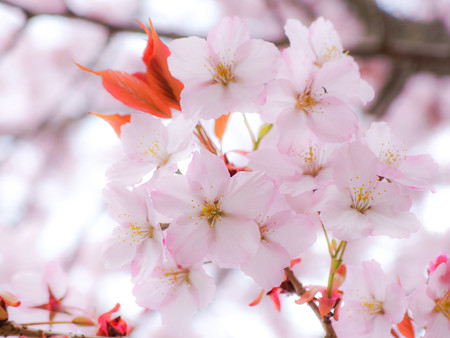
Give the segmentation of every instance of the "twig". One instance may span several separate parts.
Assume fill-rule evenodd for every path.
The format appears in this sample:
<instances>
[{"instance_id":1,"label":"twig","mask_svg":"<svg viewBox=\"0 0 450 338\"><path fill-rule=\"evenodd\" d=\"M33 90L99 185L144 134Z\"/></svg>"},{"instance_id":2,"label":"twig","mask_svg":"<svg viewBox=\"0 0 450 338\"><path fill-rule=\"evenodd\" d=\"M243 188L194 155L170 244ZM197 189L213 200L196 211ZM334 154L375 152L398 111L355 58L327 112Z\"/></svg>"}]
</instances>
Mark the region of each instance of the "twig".
<instances>
[{"instance_id":1,"label":"twig","mask_svg":"<svg viewBox=\"0 0 450 338\"><path fill-rule=\"evenodd\" d=\"M7 321L0 325L0 336L4 337L19 336L24 336L32 338L37 337L41 338L43 337L47 337L51 338L53 336L63 336L69 338L102 338L99 336L91 336L83 334L62 333L48 330L36 329L31 329L24 325L18 324L13 321ZM126 336L122 336L122 338L127 338Z\"/></svg>"},{"instance_id":2,"label":"twig","mask_svg":"<svg viewBox=\"0 0 450 338\"><path fill-rule=\"evenodd\" d=\"M332 326L331 319L327 316L322 317L319 310L318 306L311 299L307 304L313 311L317 317L320 321L326 333L325 338L338 338ZM297 295L301 296L307 292L301 283L295 276L293 272L290 268L285 268L284 271L288 279L292 284L294 286L295 292Z\"/></svg>"}]
</instances>

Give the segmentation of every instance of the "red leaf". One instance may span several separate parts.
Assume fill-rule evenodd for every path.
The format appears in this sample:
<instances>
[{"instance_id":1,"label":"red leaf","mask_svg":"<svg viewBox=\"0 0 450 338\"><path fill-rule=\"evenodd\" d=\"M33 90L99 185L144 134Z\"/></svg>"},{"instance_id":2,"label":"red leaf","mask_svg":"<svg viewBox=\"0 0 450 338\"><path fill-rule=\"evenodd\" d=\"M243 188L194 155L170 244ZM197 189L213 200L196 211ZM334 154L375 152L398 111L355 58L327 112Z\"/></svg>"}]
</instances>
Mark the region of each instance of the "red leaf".
<instances>
[{"instance_id":1,"label":"red leaf","mask_svg":"<svg viewBox=\"0 0 450 338\"><path fill-rule=\"evenodd\" d=\"M267 295L269 295L273 302L277 311L280 312L281 308L281 305L278 292L271 292Z\"/></svg>"},{"instance_id":2,"label":"red leaf","mask_svg":"<svg viewBox=\"0 0 450 338\"><path fill-rule=\"evenodd\" d=\"M118 115L120 114L106 115L97 113L93 113L91 112L90 114L101 118L110 124L118 136L120 137L121 133L121 127L122 125L130 122L131 116L129 115Z\"/></svg>"},{"instance_id":3,"label":"red leaf","mask_svg":"<svg viewBox=\"0 0 450 338\"><path fill-rule=\"evenodd\" d=\"M215 120L215 124L214 131L216 135L220 141L221 143L225 131L230 114L230 113L222 115L222 116Z\"/></svg>"},{"instance_id":4,"label":"red leaf","mask_svg":"<svg viewBox=\"0 0 450 338\"><path fill-rule=\"evenodd\" d=\"M297 258L295 259L291 259L290 263L290 267L291 269L297 264L301 262L301 258Z\"/></svg>"},{"instance_id":5,"label":"red leaf","mask_svg":"<svg viewBox=\"0 0 450 338\"><path fill-rule=\"evenodd\" d=\"M250 304L249 302L249 306L254 306L260 303L261 300L263 295L264 295L264 290L261 290L261 291L255 300L253 300Z\"/></svg>"},{"instance_id":6,"label":"red leaf","mask_svg":"<svg viewBox=\"0 0 450 338\"><path fill-rule=\"evenodd\" d=\"M183 88L183 84L178 80L173 77L168 68L167 59L170 54L170 50L168 48L159 38L150 20L149 20L151 32L139 21L136 22L144 29L148 37L148 42L142 58L147 67L147 75L148 83L152 90L171 107L178 110L181 110L180 103L180 93Z\"/></svg>"},{"instance_id":7,"label":"red leaf","mask_svg":"<svg viewBox=\"0 0 450 338\"><path fill-rule=\"evenodd\" d=\"M406 338L414 338L415 336L415 332L410 318L406 312L405 315L402 321L401 322L397 324L397 326L401 334Z\"/></svg>"},{"instance_id":8,"label":"red leaf","mask_svg":"<svg viewBox=\"0 0 450 338\"><path fill-rule=\"evenodd\" d=\"M133 75L117 71L107 70L97 72L77 64L78 67L83 70L102 77L104 87L112 96L128 106L135 109L148 113L157 117L166 118L172 117L170 108L167 102L164 102L152 88L146 82L142 80L142 76L138 73Z\"/></svg>"}]
</instances>

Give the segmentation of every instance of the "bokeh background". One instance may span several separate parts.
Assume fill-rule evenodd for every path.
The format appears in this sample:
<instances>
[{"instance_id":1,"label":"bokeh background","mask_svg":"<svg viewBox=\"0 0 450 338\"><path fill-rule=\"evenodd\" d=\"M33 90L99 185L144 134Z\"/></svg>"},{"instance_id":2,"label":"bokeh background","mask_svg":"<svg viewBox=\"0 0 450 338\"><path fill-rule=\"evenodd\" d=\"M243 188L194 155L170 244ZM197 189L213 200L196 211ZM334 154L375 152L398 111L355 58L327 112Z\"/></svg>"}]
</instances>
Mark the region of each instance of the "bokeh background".
<instances>
[{"instance_id":1,"label":"bokeh background","mask_svg":"<svg viewBox=\"0 0 450 338\"><path fill-rule=\"evenodd\" d=\"M103 121L87 113L129 113L130 109L114 99L102 88L100 79L77 68L74 62L96 70L111 69L133 72L142 70L141 55L146 44L146 37L135 20L148 24L149 17L164 42L189 35L204 36L223 16L238 15L247 23L252 36L274 42L280 49L289 45L282 29L287 18L297 18L307 25L321 15L332 21L349 53L357 59L362 75L375 89L376 97L366 108L355 107L364 127L372 120L386 120L413 153L430 153L442 168L434 182L436 193L414 193L415 209L424 227L409 240L371 239L352 244L346 255L351 263L370 258L379 259L387 272L398 274L406 287L414 285L414 281L425 277L425 265L434 255L450 246L450 221L448 217L450 190L450 0L110 0L2 0L0 4L0 289L9 288L15 275L27 271L42 272L48 262L59 261L66 272L71 286L69 292L77 293L81 306L92 312L103 313L120 301L122 316L135 327L135 337L166 337L157 313L144 310L135 305L128 271L109 271L104 269L101 248L115 225L107 216L101 192L106 183L105 170L122 155L120 143L112 129ZM196 315L191 331L185 337L321 337L322 331L319 323L305 306L294 305L293 298L282 300L282 311L277 313L268 298L252 309L247 306L260 291L251 280L237 271L219 272L220 287L216 299L208 309ZM306 254L296 271L304 284L325 284L328 264L324 242ZM236 142L236 136L228 136L228 142Z\"/></svg>"}]
</instances>

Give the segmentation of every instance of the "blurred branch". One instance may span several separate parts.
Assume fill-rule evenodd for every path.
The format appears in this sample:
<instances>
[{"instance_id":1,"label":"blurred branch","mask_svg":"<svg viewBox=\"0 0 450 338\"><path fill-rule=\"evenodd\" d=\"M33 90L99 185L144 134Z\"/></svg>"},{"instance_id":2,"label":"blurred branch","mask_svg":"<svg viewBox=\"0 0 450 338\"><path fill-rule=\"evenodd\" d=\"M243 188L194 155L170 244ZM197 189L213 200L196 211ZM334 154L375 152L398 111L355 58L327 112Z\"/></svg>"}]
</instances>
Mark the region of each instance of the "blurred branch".
<instances>
[{"instance_id":1,"label":"blurred branch","mask_svg":"<svg viewBox=\"0 0 450 338\"><path fill-rule=\"evenodd\" d=\"M39 329L31 329L24 325L18 324L12 321L6 321L0 325L0 336L5 337L15 336L36 337L42 338L45 337L49 337L58 336L70 338L102 338L99 336L90 336L83 334L79 334L65 333L50 331ZM122 338L126 338L124 335Z\"/></svg>"},{"instance_id":2,"label":"blurred branch","mask_svg":"<svg viewBox=\"0 0 450 338\"><path fill-rule=\"evenodd\" d=\"M338 338L332 326L331 319L327 316L322 317L319 310L318 306L311 299L307 304L313 311L317 317L320 321L326 333L325 338ZM290 268L285 268L284 271L288 279L292 284L294 286L295 292L298 296L301 296L307 292L301 283L296 277L293 272Z\"/></svg>"}]
</instances>

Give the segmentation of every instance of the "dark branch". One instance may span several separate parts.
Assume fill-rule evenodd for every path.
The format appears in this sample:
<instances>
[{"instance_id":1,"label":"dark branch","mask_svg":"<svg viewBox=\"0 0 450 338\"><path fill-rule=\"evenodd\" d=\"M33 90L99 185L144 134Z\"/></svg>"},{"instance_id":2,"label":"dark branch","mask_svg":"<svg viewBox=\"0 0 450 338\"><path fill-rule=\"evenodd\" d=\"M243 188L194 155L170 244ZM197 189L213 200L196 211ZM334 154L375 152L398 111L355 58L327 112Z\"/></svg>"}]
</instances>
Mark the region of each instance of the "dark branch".
<instances>
[{"instance_id":1,"label":"dark branch","mask_svg":"<svg viewBox=\"0 0 450 338\"><path fill-rule=\"evenodd\" d=\"M327 316L322 317L318 307L314 301L309 301L307 304L313 311L317 317L320 321L326 333L325 338L338 338L332 326L331 319ZM298 296L302 296L306 291L300 281L296 277L290 268L285 268L284 271L288 279L292 284L294 286L295 292Z\"/></svg>"}]
</instances>

